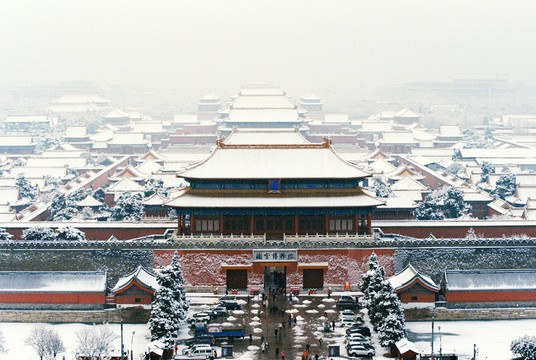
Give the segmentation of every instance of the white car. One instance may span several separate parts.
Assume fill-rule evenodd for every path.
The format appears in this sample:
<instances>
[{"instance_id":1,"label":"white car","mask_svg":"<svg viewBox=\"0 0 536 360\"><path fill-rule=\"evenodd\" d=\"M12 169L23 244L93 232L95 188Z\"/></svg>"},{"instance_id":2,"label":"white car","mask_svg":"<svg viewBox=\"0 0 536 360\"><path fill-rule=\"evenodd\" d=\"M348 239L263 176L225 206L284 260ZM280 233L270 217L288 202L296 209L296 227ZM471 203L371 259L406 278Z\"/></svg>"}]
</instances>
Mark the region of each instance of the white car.
<instances>
[{"instance_id":1,"label":"white car","mask_svg":"<svg viewBox=\"0 0 536 360\"><path fill-rule=\"evenodd\" d=\"M349 356L360 357L372 357L375 355L375 351L373 348L369 348L359 345L355 346L353 346L349 348L348 348L347 352Z\"/></svg>"},{"instance_id":2,"label":"white car","mask_svg":"<svg viewBox=\"0 0 536 360\"><path fill-rule=\"evenodd\" d=\"M192 315L192 317L188 319L188 322L193 323L204 322L208 323L211 319L211 314L206 312L200 312Z\"/></svg>"},{"instance_id":3,"label":"white car","mask_svg":"<svg viewBox=\"0 0 536 360\"><path fill-rule=\"evenodd\" d=\"M355 321L360 318L360 315L357 314L350 310L342 310L344 311L340 312L339 317L341 320L348 319L354 321Z\"/></svg>"}]
</instances>

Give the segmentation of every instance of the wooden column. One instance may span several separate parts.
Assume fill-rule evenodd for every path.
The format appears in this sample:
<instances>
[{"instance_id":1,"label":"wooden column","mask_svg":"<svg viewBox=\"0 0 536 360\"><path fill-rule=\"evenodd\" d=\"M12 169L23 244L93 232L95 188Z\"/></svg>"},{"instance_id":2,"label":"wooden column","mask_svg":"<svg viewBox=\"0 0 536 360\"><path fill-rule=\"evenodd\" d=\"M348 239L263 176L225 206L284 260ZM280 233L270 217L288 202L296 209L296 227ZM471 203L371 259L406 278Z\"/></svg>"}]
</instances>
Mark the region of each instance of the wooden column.
<instances>
[{"instance_id":1,"label":"wooden column","mask_svg":"<svg viewBox=\"0 0 536 360\"><path fill-rule=\"evenodd\" d=\"M251 229L250 233L253 234L254 232L254 216L252 215L250 215L250 231Z\"/></svg>"},{"instance_id":2,"label":"wooden column","mask_svg":"<svg viewBox=\"0 0 536 360\"><path fill-rule=\"evenodd\" d=\"M298 215L294 215L294 233L297 234L299 233L299 219Z\"/></svg>"},{"instance_id":3,"label":"wooden column","mask_svg":"<svg viewBox=\"0 0 536 360\"><path fill-rule=\"evenodd\" d=\"M329 230L329 216L327 215L325 215L325 234L328 234Z\"/></svg>"},{"instance_id":4,"label":"wooden column","mask_svg":"<svg viewBox=\"0 0 536 360\"><path fill-rule=\"evenodd\" d=\"M370 212L367 216L367 234L372 234L371 227L371 221L372 217Z\"/></svg>"},{"instance_id":5,"label":"wooden column","mask_svg":"<svg viewBox=\"0 0 536 360\"><path fill-rule=\"evenodd\" d=\"M182 235L182 217L184 216L180 215L178 217L178 224L177 231L177 235Z\"/></svg>"},{"instance_id":6,"label":"wooden column","mask_svg":"<svg viewBox=\"0 0 536 360\"><path fill-rule=\"evenodd\" d=\"M194 216L192 215L190 215L190 235L193 235L195 225Z\"/></svg>"},{"instance_id":7,"label":"wooden column","mask_svg":"<svg viewBox=\"0 0 536 360\"><path fill-rule=\"evenodd\" d=\"M359 234L359 219L358 221L359 214L356 214L354 217L354 228L355 234Z\"/></svg>"},{"instance_id":8,"label":"wooden column","mask_svg":"<svg viewBox=\"0 0 536 360\"><path fill-rule=\"evenodd\" d=\"M220 233L223 234L224 226L223 221L224 223L224 219L223 215L224 214L220 215Z\"/></svg>"}]
</instances>

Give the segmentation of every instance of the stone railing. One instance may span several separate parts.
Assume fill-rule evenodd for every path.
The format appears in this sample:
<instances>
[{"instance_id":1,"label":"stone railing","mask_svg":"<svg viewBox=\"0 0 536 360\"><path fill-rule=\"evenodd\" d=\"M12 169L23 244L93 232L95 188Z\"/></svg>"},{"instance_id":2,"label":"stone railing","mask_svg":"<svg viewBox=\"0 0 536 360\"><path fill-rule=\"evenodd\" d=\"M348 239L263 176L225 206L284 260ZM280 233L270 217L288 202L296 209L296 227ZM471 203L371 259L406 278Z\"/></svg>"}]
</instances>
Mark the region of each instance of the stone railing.
<instances>
[{"instance_id":1,"label":"stone railing","mask_svg":"<svg viewBox=\"0 0 536 360\"><path fill-rule=\"evenodd\" d=\"M283 241L328 241L332 242L345 241L375 241L375 235L359 235L348 233L336 233L332 234L283 234Z\"/></svg>"}]
</instances>

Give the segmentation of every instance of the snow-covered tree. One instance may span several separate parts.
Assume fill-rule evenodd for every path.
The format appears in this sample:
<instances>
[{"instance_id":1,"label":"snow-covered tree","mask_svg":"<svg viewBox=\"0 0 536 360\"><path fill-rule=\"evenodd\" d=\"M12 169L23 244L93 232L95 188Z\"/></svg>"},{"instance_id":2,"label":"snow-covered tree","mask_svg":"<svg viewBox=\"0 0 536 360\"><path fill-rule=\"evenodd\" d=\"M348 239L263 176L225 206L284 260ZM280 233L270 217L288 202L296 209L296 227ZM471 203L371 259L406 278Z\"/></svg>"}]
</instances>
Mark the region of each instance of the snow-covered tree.
<instances>
[{"instance_id":1,"label":"snow-covered tree","mask_svg":"<svg viewBox=\"0 0 536 360\"><path fill-rule=\"evenodd\" d=\"M494 166L488 162L486 161L484 161L481 166L482 173L481 174L480 183L488 182L487 181L488 179L490 174L495 173L496 170Z\"/></svg>"},{"instance_id":2,"label":"snow-covered tree","mask_svg":"<svg viewBox=\"0 0 536 360\"><path fill-rule=\"evenodd\" d=\"M107 326L100 326L94 325L92 326L85 327L76 332L77 342L78 342L76 352L78 357L88 358L92 360L108 359L113 349L113 342L119 337Z\"/></svg>"},{"instance_id":3,"label":"snow-covered tree","mask_svg":"<svg viewBox=\"0 0 536 360\"><path fill-rule=\"evenodd\" d=\"M456 176L459 172L460 171L464 169L464 167L461 163L457 162L453 162L450 166L449 164L447 171L451 174Z\"/></svg>"},{"instance_id":4,"label":"snow-covered tree","mask_svg":"<svg viewBox=\"0 0 536 360\"><path fill-rule=\"evenodd\" d=\"M159 286L154 295L154 297L149 325L152 340L160 340L172 346L174 339L178 336L181 325L184 323L189 306L189 302L186 299L186 294L183 286L184 280L180 266L178 254L175 252L171 264L157 272L157 282Z\"/></svg>"},{"instance_id":5,"label":"snow-covered tree","mask_svg":"<svg viewBox=\"0 0 536 360\"><path fill-rule=\"evenodd\" d=\"M405 326L401 304L400 300L388 280L383 280L379 290L372 293L370 303L368 315L374 328L379 334L380 342L383 346L387 346L403 338L405 334Z\"/></svg>"},{"instance_id":6,"label":"snow-covered tree","mask_svg":"<svg viewBox=\"0 0 536 360\"><path fill-rule=\"evenodd\" d=\"M424 201L420 203L416 210L416 215L417 219L422 220L440 220L444 219L444 215L441 208L440 202L446 198L446 192L442 189L435 190L426 197Z\"/></svg>"},{"instance_id":7,"label":"snow-covered tree","mask_svg":"<svg viewBox=\"0 0 536 360\"><path fill-rule=\"evenodd\" d=\"M84 241L86 240L85 233L76 228L75 228L71 226L64 226L66 227L62 227L58 228L55 239L56 241L60 240L65 241Z\"/></svg>"},{"instance_id":8,"label":"snow-covered tree","mask_svg":"<svg viewBox=\"0 0 536 360\"><path fill-rule=\"evenodd\" d=\"M60 187L62 184L62 182L60 178L51 176L50 175L46 175L44 179L45 180L45 184L46 186L50 186L56 189Z\"/></svg>"},{"instance_id":9,"label":"snow-covered tree","mask_svg":"<svg viewBox=\"0 0 536 360\"><path fill-rule=\"evenodd\" d=\"M151 178L145 183L144 188L144 197L147 198L151 196L156 193L157 193L166 198L168 194L168 190L165 186L164 188L164 183L162 179L157 179Z\"/></svg>"},{"instance_id":10,"label":"snow-covered tree","mask_svg":"<svg viewBox=\"0 0 536 360\"><path fill-rule=\"evenodd\" d=\"M500 198L504 200L506 197L514 195L517 189L516 175L512 173L506 173L497 180L495 189L491 192L494 197Z\"/></svg>"},{"instance_id":11,"label":"snow-covered tree","mask_svg":"<svg viewBox=\"0 0 536 360\"><path fill-rule=\"evenodd\" d=\"M52 200L50 208L50 216L53 221L64 221L69 220L76 216L78 209L76 204L87 196L88 192L86 189L80 189L70 194L63 194L57 193Z\"/></svg>"},{"instance_id":12,"label":"snow-covered tree","mask_svg":"<svg viewBox=\"0 0 536 360\"><path fill-rule=\"evenodd\" d=\"M93 192L92 196L97 200L103 203L104 203L105 197L105 191L101 188L99 188Z\"/></svg>"},{"instance_id":13,"label":"snow-covered tree","mask_svg":"<svg viewBox=\"0 0 536 360\"><path fill-rule=\"evenodd\" d=\"M24 230L22 236L23 240L34 241L51 241L55 240L56 234L52 229L48 227L43 227L38 226L34 227L30 227Z\"/></svg>"},{"instance_id":14,"label":"snow-covered tree","mask_svg":"<svg viewBox=\"0 0 536 360\"><path fill-rule=\"evenodd\" d=\"M400 315L395 312L392 312L384 318L381 324L378 328L378 335L379 341L381 346L386 347L391 345L402 339L406 336L406 329L404 321L403 315Z\"/></svg>"},{"instance_id":15,"label":"snow-covered tree","mask_svg":"<svg viewBox=\"0 0 536 360\"><path fill-rule=\"evenodd\" d=\"M13 236L7 232L5 228L0 228L0 241L7 241L12 240L12 238Z\"/></svg>"},{"instance_id":16,"label":"snow-covered tree","mask_svg":"<svg viewBox=\"0 0 536 360\"><path fill-rule=\"evenodd\" d=\"M65 348L63 343L57 332L50 328L40 325L34 327L29 335L25 340L25 344L34 348L41 360L46 360L55 359L58 353L65 351Z\"/></svg>"},{"instance_id":17,"label":"snow-covered tree","mask_svg":"<svg viewBox=\"0 0 536 360\"><path fill-rule=\"evenodd\" d=\"M463 191L456 187L452 187L447 190L446 197L444 201L443 209L443 213L446 218L457 218L463 215L464 211L468 208L463 199Z\"/></svg>"},{"instance_id":18,"label":"snow-covered tree","mask_svg":"<svg viewBox=\"0 0 536 360\"><path fill-rule=\"evenodd\" d=\"M362 276L362 281L360 285L361 292L364 294L364 300L367 307L370 305L370 301L374 292L381 290L381 284L385 277L385 272L383 267L378 263L377 255L373 252L369 258L368 266L368 270Z\"/></svg>"},{"instance_id":19,"label":"snow-covered tree","mask_svg":"<svg viewBox=\"0 0 536 360\"><path fill-rule=\"evenodd\" d=\"M124 192L119 196L115 205L111 210L111 216L112 220L119 221L135 221L140 220L144 213L144 207L142 203L142 198L141 194L133 194L130 192Z\"/></svg>"},{"instance_id":20,"label":"snow-covered tree","mask_svg":"<svg viewBox=\"0 0 536 360\"><path fill-rule=\"evenodd\" d=\"M387 198L394 197L394 195L392 191L391 186L387 183L380 177L375 177L374 180L374 184L373 182L372 189L376 191L376 196L380 198Z\"/></svg>"},{"instance_id":21,"label":"snow-covered tree","mask_svg":"<svg viewBox=\"0 0 536 360\"><path fill-rule=\"evenodd\" d=\"M536 360L536 337L532 336L524 335L512 341L510 346L510 350L516 355L518 355L520 359L525 360Z\"/></svg>"},{"instance_id":22,"label":"snow-covered tree","mask_svg":"<svg viewBox=\"0 0 536 360\"><path fill-rule=\"evenodd\" d=\"M33 185L25 176L25 175L21 173L21 174L18 175L15 183L16 187L18 187L21 199L22 198L27 198L34 199L37 195L38 191L37 190L37 186Z\"/></svg>"}]
</instances>

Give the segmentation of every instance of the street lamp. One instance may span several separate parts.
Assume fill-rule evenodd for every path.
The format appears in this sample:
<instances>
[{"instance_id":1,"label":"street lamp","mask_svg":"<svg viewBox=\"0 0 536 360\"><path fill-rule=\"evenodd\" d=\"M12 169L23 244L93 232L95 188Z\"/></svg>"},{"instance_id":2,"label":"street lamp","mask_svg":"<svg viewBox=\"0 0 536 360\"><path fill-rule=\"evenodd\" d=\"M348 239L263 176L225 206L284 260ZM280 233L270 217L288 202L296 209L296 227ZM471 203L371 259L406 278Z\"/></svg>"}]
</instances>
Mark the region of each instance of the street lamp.
<instances>
[{"instance_id":1,"label":"street lamp","mask_svg":"<svg viewBox=\"0 0 536 360\"><path fill-rule=\"evenodd\" d=\"M122 309L123 308L119 307L120 313L120 318L121 322L120 325L121 343L121 350L120 348L121 354L121 360L124 360L124 351L123 334L123 324Z\"/></svg>"},{"instance_id":2,"label":"street lamp","mask_svg":"<svg viewBox=\"0 0 536 360\"><path fill-rule=\"evenodd\" d=\"M439 359L442 360L442 349L441 332L441 328L442 327L438 326L439 335L440 345L439 355Z\"/></svg>"},{"instance_id":3,"label":"street lamp","mask_svg":"<svg viewBox=\"0 0 536 360\"><path fill-rule=\"evenodd\" d=\"M130 360L133 360L134 359L133 354L133 339L135 332L136 331L132 331L131 344L131 355Z\"/></svg>"}]
</instances>

